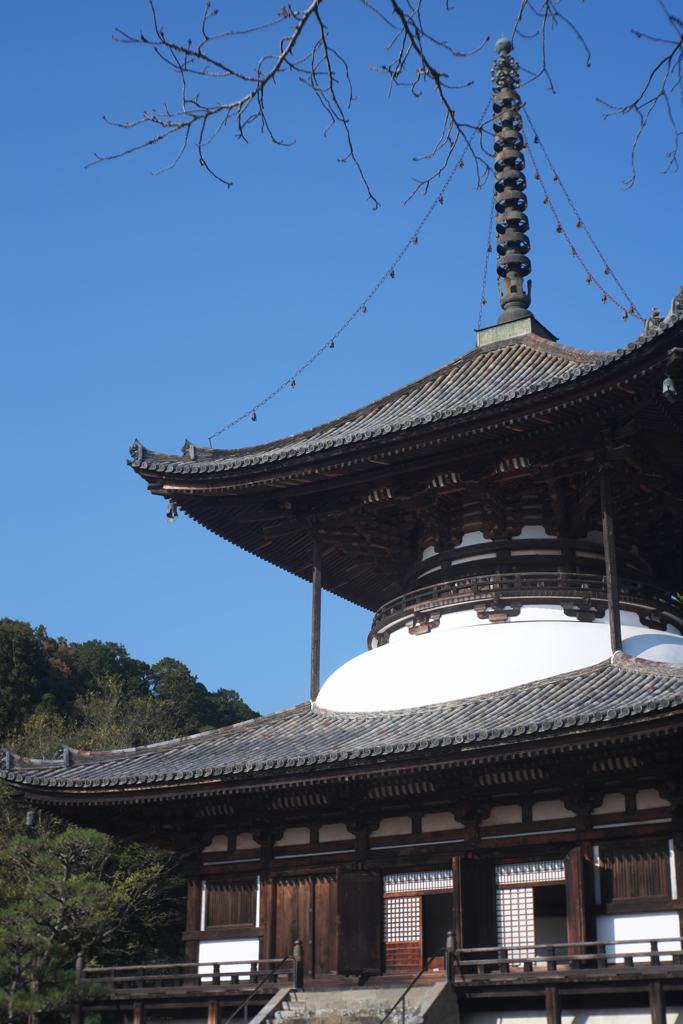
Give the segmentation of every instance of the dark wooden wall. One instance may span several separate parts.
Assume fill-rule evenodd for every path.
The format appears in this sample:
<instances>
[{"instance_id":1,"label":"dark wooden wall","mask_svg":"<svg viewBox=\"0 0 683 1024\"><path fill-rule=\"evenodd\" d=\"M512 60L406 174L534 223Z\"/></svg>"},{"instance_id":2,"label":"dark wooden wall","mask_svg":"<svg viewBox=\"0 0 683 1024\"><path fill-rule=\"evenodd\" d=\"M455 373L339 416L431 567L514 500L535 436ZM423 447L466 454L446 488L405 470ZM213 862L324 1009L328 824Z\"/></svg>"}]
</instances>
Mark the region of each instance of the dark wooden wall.
<instances>
[{"instance_id":1,"label":"dark wooden wall","mask_svg":"<svg viewBox=\"0 0 683 1024\"><path fill-rule=\"evenodd\" d=\"M669 855L668 844L664 841L636 845L600 846L600 872L602 900L606 902L619 899L653 896L670 896L671 892Z\"/></svg>"}]
</instances>

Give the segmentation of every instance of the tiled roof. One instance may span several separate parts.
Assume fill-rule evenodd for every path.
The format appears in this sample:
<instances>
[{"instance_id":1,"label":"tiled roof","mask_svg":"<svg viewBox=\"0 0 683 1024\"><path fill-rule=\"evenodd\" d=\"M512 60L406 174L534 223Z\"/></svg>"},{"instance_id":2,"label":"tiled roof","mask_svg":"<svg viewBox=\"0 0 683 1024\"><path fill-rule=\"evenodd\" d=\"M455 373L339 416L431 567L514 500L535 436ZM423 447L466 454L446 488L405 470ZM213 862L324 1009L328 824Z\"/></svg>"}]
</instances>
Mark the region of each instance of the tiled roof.
<instances>
[{"instance_id":1,"label":"tiled roof","mask_svg":"<svg viewBox=\"0 0 683 1024\"><path fill-rule=\"evenodd\" d=\"M348 760L369 762L388 755L402 756L435 747L456 748L486 741L519 743L519 737L584 727L673 708L683 703L683 668L618 655L613 659L585 669L492 694L401 711L365 714L330 712L308 703L222 729L139 748L110 752L68 752L69 766L62 761L34 761L6 752L6 766L0 777L14 784L71 788L110 787L247 773L311 772L310 766Z\"/></svg>"},{"instance_id":2,"label":"tiled roof","mask_svg":"<svg viewBox=\"0 0 683 1024\"><path fill-rule=\"evenodd\" d=\"M431 373L357 410L318 426L286 438L242 449L213 449L185 444L184 456L157 454L137 442L130 451L136 455L133 467L160 472L224 472L311 454L324 449L331 449L414 428L421 425L452 418L561 386L606 367L648 344L683 318L683 290L674 300L669 316L656 327L648 323L642 334L625 348L610 352L585 351L553 343L532 334L523 335L519 340L474 349Z\"/></svg>"}]
</instances>

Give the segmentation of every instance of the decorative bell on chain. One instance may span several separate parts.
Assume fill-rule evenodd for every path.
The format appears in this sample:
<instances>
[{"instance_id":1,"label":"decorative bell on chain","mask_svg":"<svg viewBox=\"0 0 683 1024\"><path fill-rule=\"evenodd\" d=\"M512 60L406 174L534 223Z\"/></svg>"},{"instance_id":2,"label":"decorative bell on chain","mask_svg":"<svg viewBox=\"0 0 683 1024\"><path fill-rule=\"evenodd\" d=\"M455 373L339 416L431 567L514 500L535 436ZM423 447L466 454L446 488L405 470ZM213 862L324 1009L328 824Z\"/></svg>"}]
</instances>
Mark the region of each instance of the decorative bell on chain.
<instances>
[{"instance_id":1,"label":"decorative bell on chain","mask_svg":"<svg viewBox=\"0 0 683 1024\"><path fill-rule=\"evenodd\" d=\"M169 500L166 512L166 523L173 523L177 521L178 517L177 505L173 500Z\"/></svg>"},{"instance_id":2,"label":"decorative bell on chain","mask_svg":"<svg viewBox=\"0 0 683 1024\"><path fill-rule=\"evenodd\" d=\"M662 387L662 394L670 403L674 404L677 394L673 380L671 377L667 377L663 382Z\"/></svg>"}]
</instances>

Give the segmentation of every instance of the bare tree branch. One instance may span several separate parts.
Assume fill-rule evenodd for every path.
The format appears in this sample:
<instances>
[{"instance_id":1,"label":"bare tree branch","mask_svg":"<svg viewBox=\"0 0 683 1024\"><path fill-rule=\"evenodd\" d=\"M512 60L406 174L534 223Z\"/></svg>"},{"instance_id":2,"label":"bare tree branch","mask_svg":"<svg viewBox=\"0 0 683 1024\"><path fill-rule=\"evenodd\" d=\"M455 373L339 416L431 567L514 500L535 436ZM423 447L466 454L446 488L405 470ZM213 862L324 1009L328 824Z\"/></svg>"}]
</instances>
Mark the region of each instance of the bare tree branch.
<instances>
[{"instance_id":1,"label":"bare tree branch","mask_svg":"<svg viewBox=\"0 0 683 1024\"><path fill-rule=\"evenodd\" d=\"M180 80L180 100L177 106L153 108L132 122L104 121L121 129L151 129L148 136L135 145L109 155L97 155L89 166L127 156L177 136L180 144L173 160L152 174L160 174L175 167L193 141L200 166L228 188L233 184L208 161L208 148L225 129L234 124L236 139L246 142L253 126L279 147L293 145L296 140L285 141L271 124L268 114L274 84L288 72L315 95L327 118L324 135L337 125L344 134L346 154L337 160L354 165L374 210L380 205L358 157L351 129L350 112L354 94L348 61L333 43L321 15L322 0L304 0L308 5L300 10L284 3L275 19L246 27L211 32L218 10L207 3L202 14L198 43L171 40L160 23L154 0L149 0L153 31L134 36L117 29L113 38L119 43L150 48ZM403 202L407 202L420 190L424 195L450 164L460 138L464 140L477 177L477 187L481 187L490 173L492 154L487 150L488 120L472 124L462 115L456 95L474 84L472 80L457 82L454 63L472 57L488 42L489 36L473 49L459 49L424 26L424 18L433 8L421 0L358 0L386 31L386 61L369 68L388 77L388 97L397 88L406 88L414 99L436 104L442 114L431 149L413 158L416 164L434 161L422 175L413 177L413 189ZM657 0L675 37L668 39L633 30L637 37L670 49L649 73L635 100L620 107L600 100L609 110L605 117L636 112L640 122L631 153L632 176L626 187L635 180L635 151L654 108L664 107L674 139L665 170L676 169L681 120L672 98L677 91L683 100L682 61L683 21L669 13L662 0ZM589 67L592 55L581 30L558 9L562 0L520 0L511 35L535 41L539 63L537 70L528 70L525 85L540 79L554 92L548 57L549 34L556 29L568 30L582 47ZM265 34L255 66L242 55L235 65L226 58L231 38ZM194 87L201 84L220 85L227 95L209 102ZM523 16L535 24L534 32L521 32ZM282 26L286 33L276 40L273 36Z\"/></svg>"},{"instance_id":2,"label":"bare tree branch","mask_svg":"<svg viewBox=\"0 0 683 1024\"><path fill-rule=\"evenodd\" d=\"M632 29L632 33L638 38L669 46L668 53L658 62L649 74L635 99L625 105L613 105L597 97L598 102L610 109L604 118L635 113L640 121L631 149L631 177L623 183L626 190L633 186L636 176L635 156L638 144L654 110L659 106L663 108L672 134L672 149L666 153L667 163L662 173L667 173L672 167L677 172L679 142L683 129L683 119L678 111L674 112L671 97L676 93L683 109L683 20L669 12L662 1L658 0L660 6L674 35L674 39L663 39Z\"/></svg>"}]
</instances>

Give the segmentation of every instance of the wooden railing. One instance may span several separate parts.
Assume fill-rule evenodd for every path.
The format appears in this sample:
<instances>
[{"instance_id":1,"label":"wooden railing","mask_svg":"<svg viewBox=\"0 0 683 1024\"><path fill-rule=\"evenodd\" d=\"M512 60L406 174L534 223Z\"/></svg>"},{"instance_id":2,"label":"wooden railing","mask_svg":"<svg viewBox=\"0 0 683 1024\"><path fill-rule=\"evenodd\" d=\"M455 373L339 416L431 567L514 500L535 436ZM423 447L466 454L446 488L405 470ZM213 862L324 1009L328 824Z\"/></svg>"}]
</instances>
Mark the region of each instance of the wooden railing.
<instances>
[{"instance_id":1,"label":"wooden railing","mask_svg":"<svg viewBox=\"0 0 683 1024\"><path fill-rule=\"evenodd\" d=\"M612 940L605 942L561 943L514 947L485 947L455 950L453 954L453 980L463 980L466 975L525 973L618 968L622 973L624 969L654 966L680 966L683 961L683 952L680 938L646 939L631 938Z\"/></svg>"},{"instance_id":2,"label":"wooden railing","mask_svg":"<svg viewBox=\"0 0 683 1024\"><path fill-rule=\"evenodd\" d=\"M296 989L303 987L302 957L296 955L296 946L295 953L279 960L269 959L230 961L142 965L82 968L79 980L83 982L108 982L114 990L132 990L210 985L259 990L269 983L275 986L289 985Z\"/></svg>"}]
</instances>

